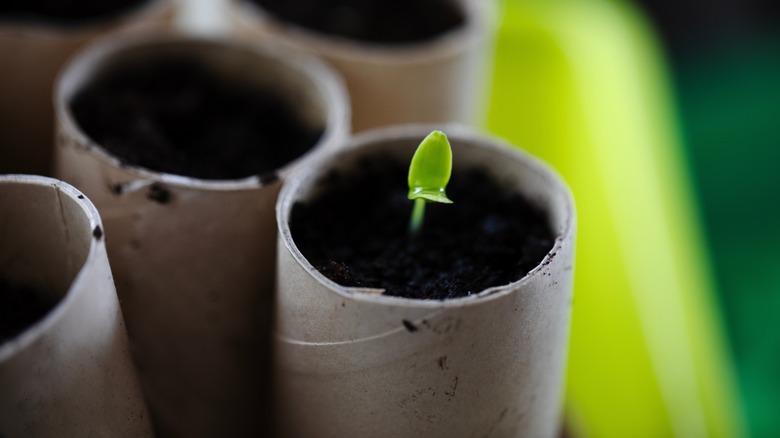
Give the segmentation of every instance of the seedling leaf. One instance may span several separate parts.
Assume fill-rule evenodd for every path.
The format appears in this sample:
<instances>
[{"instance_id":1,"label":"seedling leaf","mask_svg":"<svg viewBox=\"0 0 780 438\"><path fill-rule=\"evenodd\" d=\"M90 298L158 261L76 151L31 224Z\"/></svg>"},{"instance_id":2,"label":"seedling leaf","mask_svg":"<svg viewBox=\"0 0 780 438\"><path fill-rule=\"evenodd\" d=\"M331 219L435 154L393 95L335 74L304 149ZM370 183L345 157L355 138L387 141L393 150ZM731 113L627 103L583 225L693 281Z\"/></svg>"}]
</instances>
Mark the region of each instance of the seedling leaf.
<instances>
[{"instance_id":1,"label":"seedling leaf","mask_svg":"<svg viewBox=\"0 0 780 438\"><path fill-rule=\"evenodd\" d=\"M415 201L414 207L410 224L410 229L414 233L421 229L424 213L425 202L453 203L446 195L445 189L450 179L452 168L452 153L450 144L445 134L440 131L432 131L419 145L412 159L409 170L408 179L409 190L408 198Z\"/></svg>"}]
</instances>

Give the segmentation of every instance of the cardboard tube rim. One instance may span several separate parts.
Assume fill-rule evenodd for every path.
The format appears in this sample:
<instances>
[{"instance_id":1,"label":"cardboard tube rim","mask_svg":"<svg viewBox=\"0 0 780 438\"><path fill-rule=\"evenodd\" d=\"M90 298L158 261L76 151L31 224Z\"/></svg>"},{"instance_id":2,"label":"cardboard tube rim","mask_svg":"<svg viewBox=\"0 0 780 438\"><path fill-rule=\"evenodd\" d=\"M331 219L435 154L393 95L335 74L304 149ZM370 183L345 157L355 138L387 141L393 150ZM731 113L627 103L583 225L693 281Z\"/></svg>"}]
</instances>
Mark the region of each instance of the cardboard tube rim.
<instances>
[{"instance_id":1,"label":"cardboard tube rim","mask_svg":"<svg viewBox=\"0 0 780 438\"><path fill-rule=\"evenodd\" d=\"M346 87L340 75L324 62L313 56L287 51L275 44L250 42L179 33L174 31L157 31L143 34L114 36L103 38L77 52L60 72L55 83L54 98L55 113L59 115L62 127L80 145L84 145L101 161L111 167L120 168L143 180L160 181L175 187L181 187L220 191L249 190L264 187L258 174L239 179L211 180L167 173L124 163L86 135L76 121L70 109L69 103L73 96L101 70L105 67L104 62L125 50L146 46L188 44L214 49L230 50L250 56L259 56L276 62L288 69L301 72L326 102L327 112L323 133L319 140L305 153L275 171L284 177L295 164L311 156L319 150L333 147L333 143L349 135L351 112Z\"/></svg>"},{"instance_id":2,"label":"cardboard tube rim","mask_svg":"<svg viewBox=\"0 0 780 438\"><path fill-rule=\"evenodd\" d=\"M77 299L79 294L88 293L89 288L79 287L91 266L95 265L99 247L105 246L105 236L97 238L89 234L90 243L85 260L73 279L68 289L54 307L42 318L27 328L15 337L0 345L0 364L23 350L42 336L55 324L59 321ZM90 229L95 230L97 226L104 230L100 216L95 206L89 199L73 186L63 181L53 178L35 175L9 174L11 175L0 175L0 186L8 184L29 185L52 188L58 191L60 195L66 195L80 207L81 211L88 220Z\"/></svg>"},{"instance_id":3,"label":"cardboard tube rim","mask_svg":"<svg viewBox=\"0 0 780 438\"><path fill-rule=\"evenodd\" d=\"M295 45L311 48L327 57L361 63L388 64L398 65L436 62L438 59L451 57L463 51L465 47L469 47L488 37L490 29L494 27L496 20L496 9L493 0L463 0L457 1L462 7L466 19L464 25L449 31L436 38L418 43L395 45L359 41L318 32L287 22L279 20L269 14L261 7L246 0L228 0L234 18L248 26L260 23L271 28L275 36Z\"/></svg>"},{"instance_id":4,"label":"cardboard tube rim","mask_svg":"<svg viewBox=\"0 0 780 438\"><path fill-rule=\"evenodd\" d=\"M353 136L344 148L321 155L304 167L299 168L292 172L281 189L276 207L276 214L279 237L296 262L316 280L329 290L347 299L371 302L383 305L412 308L449 309L474 305L513 293L540 273L544 266L553 262L555 253L560 252L565 245L574 245L573 234L576 228L576 212L572 192L557 171L548 164L503 140L480 133L464 125L451 123L447 124L410 124L372 129ZM553 247L540 263L519 280L504 285L488 288L475 295L445 300L421 300L381 295L381 290L342 286L326 277L310 264L294 243L289 225L290 215L302 186L319 178L330 163L358 148L389 139L422 139L434 129L444 130L449 138L470 143L512 160L526 163L528 171L535 173L538 178L546 180L563 201L565 213L562 229L558 230Z\"/></svg>"},{"instance_id":5,"label":"cardboard tube rim","mask_svg":"<svg viewBox=\"0 0 780 438\"><path fill-rule=\"evenodd\" d=\"M5 34L28 34L40 38L54 39L69 38L76 38L93 34L120 25L124 22L140 20L148 16L157 16L163 11L175 9L175 0L149 0L144 3L127 9L105 18L95 18L86 20L69 25L43 19L23 20L6 19L0 18L0 38Z\"/></svg>"}]
</instances>

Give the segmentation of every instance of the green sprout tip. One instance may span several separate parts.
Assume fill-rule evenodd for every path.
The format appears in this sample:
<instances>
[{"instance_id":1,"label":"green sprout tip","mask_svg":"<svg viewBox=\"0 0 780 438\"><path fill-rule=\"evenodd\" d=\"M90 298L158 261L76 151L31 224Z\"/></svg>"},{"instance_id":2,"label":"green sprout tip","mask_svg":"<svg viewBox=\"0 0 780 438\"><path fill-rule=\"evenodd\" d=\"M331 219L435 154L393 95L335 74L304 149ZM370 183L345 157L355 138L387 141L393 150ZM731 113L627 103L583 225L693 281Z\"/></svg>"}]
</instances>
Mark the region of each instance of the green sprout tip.
<instances>
[{"instance_id":1,"label":"green sprout tip","mask_svg":"<svg viewBox=\"0 0 780 438\"><path fill-rule=\"evenodd\" d=\"M444 191L451 175L452 165L452 154L451 147L446 135L440 131L433 131L422 141L415 152L410 165L408 177L409 192L408 198L415 201L410 222L410 231L414 234L421 230L425 209L426 202L452 203Z\"/></svg>"}]
</instances>

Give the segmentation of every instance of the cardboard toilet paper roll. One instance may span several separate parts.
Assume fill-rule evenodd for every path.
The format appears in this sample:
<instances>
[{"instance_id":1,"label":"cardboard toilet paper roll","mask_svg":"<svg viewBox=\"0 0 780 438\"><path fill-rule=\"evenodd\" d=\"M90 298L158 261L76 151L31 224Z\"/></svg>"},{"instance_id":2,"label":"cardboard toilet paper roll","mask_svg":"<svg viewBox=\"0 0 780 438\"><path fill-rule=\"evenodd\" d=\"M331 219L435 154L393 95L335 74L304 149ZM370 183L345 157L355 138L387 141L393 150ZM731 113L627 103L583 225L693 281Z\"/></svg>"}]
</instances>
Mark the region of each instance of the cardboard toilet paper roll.
<instances>
[{"instance_id":1,"label":"cardboard toilet paper roll","mask_svg":"<svg viewBox=\"0 0 780 438\"><path fill-rule=\"evenodd\" d=\"M403 126L367 132L353 139L348 148L315 161L291 175L281 193L277 208L279 244L275 365L279 432L286 437L342 437L347 436L406 437L496 436L553 437L557 433L569 326L575 228L575 212L570 193L555 172L541 162L494 139L457 126ZM503 286L493 287L468 297L445 300L417 300L380 295L379 291L340 286L319 273L299 251L289 225L293 204L316 196L320 179L334 169L347 170L368 155L391 154L408 162L420 141L433 129L445 130L452 144L455 169L481 167L544 210L556 235L554 246L541 263L521 279Z\"/></svg>"},{"instance_id":2,"label":"cardboard toilet paper roll","mask_svg":"<svg viewBox=\"0 0 780 438\"><path fill-rule=\"evenodd\" d=\"M0 173L32 173L46 175L51 173L53 154L53 115L52 92L57 74L68 58L78 49L97 37L115 32L130 32L166 26L173 15L175 0L149 0L110 18L88 20L71 23L60 21L28 18L0 17L0 76Z\"/></svg>"},{"instance_id":3,"label":"cardboard toilet paper roll","mask_svg":"<svg viewBox=\"0 0 780 438\"><path fill-rule=\"evenodd\" d=\"M463 13L465 19L463 24L435 38L415 43L393 45L359 41L313 31L281 20L249 0L230 0L230 22L236 34L257 40L271 40L298 52L311 53L322 57L344 76L351 98L353 130L360 131L373 127L408 123L445 122L478 123L482 121L488 82L489 65L492 58L492 36L495 3L491 0L453 0Z\"/></svg>"},{"instance_id":4,"label":"cardboard toilet paper roll","mask_svg":"<svg viewBox=\"0 0 780 438\"><path fill-rule=\"evenodd\" d=\"M100 216L91 202L72 186L50 178L22 175L0 175L0 275L4 280L26 285L40 293L43 301L57 303L42 318L0 345L0 435L6 438L67 436L122 437L152 437L151 423L129 353L125 328L109 266Z\"/></svg>"},{"instance_id":5,"label":"cardboard toilet paper roll","mask_svg":"<svg viewBox=\"0 0 780 438\"><path fill-rule=\"evenodd\" d=\"M269 345L276 234L274 207L280 185L291 168L318 150L338 147L349 133L349 106L342 83L333 71L314 58L254 44L171 35L152 35L141 37L109 39L87 48L67 67L58 84L56 100L58 141L56 173L91 196L105 220L109 255L112 262L134 356L158 433L164 436L251 436L267 429L270 413ZM153 171L124 163L94 142L81 130L69 107L74 96L102 72L119 63L143 63L170 55L186 55L201 60L229 80L275 89L306 122L323 130L322 136L305 155L264 177L253 176L238 180L205 180Z\"/></svg>"}]
</instances>

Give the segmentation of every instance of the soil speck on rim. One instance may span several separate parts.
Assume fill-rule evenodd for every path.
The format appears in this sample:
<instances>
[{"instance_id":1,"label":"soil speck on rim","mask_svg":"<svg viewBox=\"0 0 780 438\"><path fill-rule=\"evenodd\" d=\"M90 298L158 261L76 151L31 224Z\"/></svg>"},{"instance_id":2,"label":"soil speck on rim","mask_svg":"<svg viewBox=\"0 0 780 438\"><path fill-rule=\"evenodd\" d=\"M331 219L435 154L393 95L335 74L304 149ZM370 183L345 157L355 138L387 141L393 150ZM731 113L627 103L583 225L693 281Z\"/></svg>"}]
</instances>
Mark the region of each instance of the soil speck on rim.
<instances>
[{"instance_id":1,"label":"soil speck on rim","mask_svg":"<svg viewBox=\"0 0 780 438\"><path fill-rule=\"evenodd\" d=\"M450 400L456 396L456 392L458 385L459 381L459 377L455 376L453 380L453 383L449 390L450 391L444 391L444 394L447 395Z\"/></svg>"},{"instance_id":2,"label":"soil speck on rim","mask_svg":"<svg viewBox=\"0 0 780 438\"><path fill-rule=\"evenodd\" d=\"M163 205L168 204L171 200L171 194L169 190L159 183L154 183L149 187L149 191L147 194L148 199L156 202Z\"/></svg>"},{"instance_id":3,"label":"soil speck on rim","mask_svg":"<svg viewBox=\"0 0 780 438\"><path fill-rule=\"evenodd\" d=\"M280 180L279 176L277 172L271 171L273 172L268 172L259 176L259 180L262 185L269 185L276 182Z\"/></svg>"},{"instance_id":4,"label":"soil speck on rim","mask_svg":"<svg viewBox=\"0 0 780 438\"><path fill-rule=\"evenodd\" d=\"M246 0L257 4L278 18L321 33L357 40L386 44L406 44L431 40L463 25L466 19L463 11L457 2L449 0Z\"/></svg>"},{"instance_id":5,"label":"soil speck on rim","mask_svg":"<svg viewBox=\"0 0 780 438\"><path fill-rule=\"evenodd\" d=\"M410 321L405 319L401 321L408 332L412 333L417 332L419 328Z\"/></svg>"},{"instance_id":6,"label":"soil speck on rim","mask_svg":"<svg viewBox=\"0 0 780 438\"><path fill-rule=\"evenodd\" d=\"M103 233L101 228L99 225L94 228L93 233L92 233L95 239L99 240L103 237Z\"/></svg>"},{"instance_id":7,"label":"soil speck on rim","mask_svg":"<svg viewBox=\"0 0 780 438\"><path fill-rule=\"evenodd\" d=\"M325 276L344 286L384 289L386 295L418 299L442 300L472 295L491 287L505 285L520 279L539 264L553 247L555 238L545 214L519 194L508 190L480 169L455 170L447 190L454 204L427 204L423 229L412 237L408 231L412 202L407 199L407 166L386 155L365 160L347 174L329 173L320 183L321 190L316 198L293 206L290 221L291 235L304 257ZM444 333L457 328L457 321L451 321L433 331Z\"/></svg>"},{"instance_id":8,"label":"soil speck on rim","mask_svg":"<svg viewBox=\"0 0 780 438\"><path fill-rule=\"evenodd\" d=\"M53 308L55 303L47 302L43 297L42 293L26 285L10 282L0 272L0 345L18 335L42 318Z\"/></svg>"},{"instance_id":9,"label":"soil speck on rim","mask_svg":"<svg viewBox=\"0 0 780 438\"><path fill-rule=\"evenodd\" d=\"M80 194L79 196L78 194L78 199L83 199L81 200L85 199L84 195ZM0 438L2 438L1 436Z\"/></svg>"},{"instance_id":10,"label":"soil speck on rim","mask_svg":"<svg viewBox=\"0 0 780 438\"><path fill-rule=\"evenodd\" d=\"M139 65L118 65L101 73L91 84L76 95L70 105L78 125L92 140L124 163L160 172L211 180L230 180L265 174L281 167L303 154L316 144L322 133L321 126L311 126L303 120L296 108L276 90L238 82L219 73L204 62L190 56L171 54L165 58L159 57Z\"/></svg>"}]
</instances>

